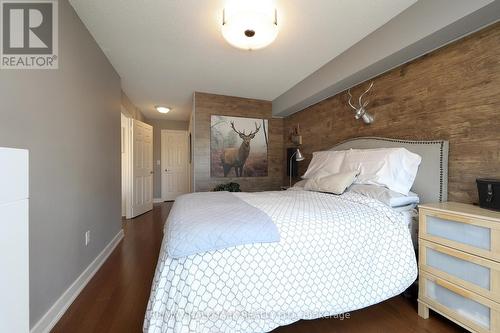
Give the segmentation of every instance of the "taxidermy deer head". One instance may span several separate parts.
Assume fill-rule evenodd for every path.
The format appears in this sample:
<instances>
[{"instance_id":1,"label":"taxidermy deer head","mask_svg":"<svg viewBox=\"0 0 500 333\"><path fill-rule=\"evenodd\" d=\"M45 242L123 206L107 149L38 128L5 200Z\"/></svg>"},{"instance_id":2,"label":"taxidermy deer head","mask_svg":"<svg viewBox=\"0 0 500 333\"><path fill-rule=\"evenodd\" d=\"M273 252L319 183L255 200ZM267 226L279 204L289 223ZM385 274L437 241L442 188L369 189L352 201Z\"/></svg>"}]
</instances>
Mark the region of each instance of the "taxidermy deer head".
<instances>
[{"instance_id":1,"label":"taxidermy deer head","mask_svg":"<svg viewBox=\"0 0 500 333\"><path fill-rule=\"evenodd\" d=\"M362 100L364 96L368 93L373 86L374 83L372 82L367 90L359 97L358 102L359 106L357 107L353 105L351 101L352 97L350 90L351 89L348 90L349 100L348 102L351 108L355 109L355 119L359 119L361 118L365 124L369 124L373 123L374 119L374 116L366 111L365 107L367 106L369 102L368 100L363 102Z\"/></svg>"}]
</instances>

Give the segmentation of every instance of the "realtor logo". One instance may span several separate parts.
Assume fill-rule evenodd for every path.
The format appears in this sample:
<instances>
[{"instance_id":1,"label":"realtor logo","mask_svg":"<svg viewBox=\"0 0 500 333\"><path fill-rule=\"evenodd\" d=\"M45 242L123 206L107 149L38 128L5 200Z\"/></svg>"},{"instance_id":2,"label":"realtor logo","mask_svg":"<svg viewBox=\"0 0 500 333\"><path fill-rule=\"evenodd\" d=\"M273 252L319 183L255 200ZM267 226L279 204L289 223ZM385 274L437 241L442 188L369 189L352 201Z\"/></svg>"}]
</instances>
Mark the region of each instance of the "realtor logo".
<instances>
[{"instance_id":1,"label":"realtor logo","mask_svg":"<svg viewBox=\"0 0 500 333\"><path fill-rule=\"evenodd\" d=\"M30 1L8 0L0 0L0 17L1 21L0 66L1 69L58 69L58 32L57 0L34 0Z\"/></svg>"}]
</instances>

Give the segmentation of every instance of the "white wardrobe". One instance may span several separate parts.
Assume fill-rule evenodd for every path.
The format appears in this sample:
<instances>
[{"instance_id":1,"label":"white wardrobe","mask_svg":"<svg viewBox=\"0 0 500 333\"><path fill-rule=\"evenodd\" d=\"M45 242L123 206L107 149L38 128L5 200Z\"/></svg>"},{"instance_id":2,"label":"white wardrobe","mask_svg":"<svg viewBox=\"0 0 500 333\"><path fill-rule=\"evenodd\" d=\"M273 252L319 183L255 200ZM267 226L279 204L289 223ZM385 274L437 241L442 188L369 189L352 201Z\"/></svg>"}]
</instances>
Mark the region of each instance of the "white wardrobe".
<instances>
[{"instance_id":1,"label":"white wardrobe","mask_svg":"<svg viewBox=\"0 0 500 333\"><path fill-rule=\"evenodd\" d=\"M29 163L27 150L4 148L0 147L0 296L0 332L29 332L29 235L28 230L29 210Z\"/></svg>"}]
</instances>

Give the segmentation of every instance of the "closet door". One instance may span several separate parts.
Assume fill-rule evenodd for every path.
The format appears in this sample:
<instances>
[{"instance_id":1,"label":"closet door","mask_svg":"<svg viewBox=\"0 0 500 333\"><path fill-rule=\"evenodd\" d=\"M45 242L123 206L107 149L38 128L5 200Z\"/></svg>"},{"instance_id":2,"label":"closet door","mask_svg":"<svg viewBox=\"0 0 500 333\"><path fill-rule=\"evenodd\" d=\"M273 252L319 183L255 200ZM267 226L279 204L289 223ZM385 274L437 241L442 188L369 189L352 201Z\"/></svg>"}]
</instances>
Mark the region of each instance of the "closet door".
<instances>
[{"instance_id":1,"label":"closet door","mask_svg":"<svg viewBox=\"0 0 500 333\"><path fill-rule=\"evenodd\" d=\"M28 209L29 205L28 196L28 150L0 148L0 273L0 285L2 290L0 300L0 332L29 332L29 237L28 228L29 218Z\"/></svg>"},{"instance_id":2,"label":"closet door","mask_svg":"<svg viewBox=\"0 0 500 333\"><path fill-rule=\"evenodd\" d=\"M189 139L187 131L161 130L161 154L162 176L162 199L165 201L175 200L179 196L189 192Z\"/></svg>"}]
</instances>

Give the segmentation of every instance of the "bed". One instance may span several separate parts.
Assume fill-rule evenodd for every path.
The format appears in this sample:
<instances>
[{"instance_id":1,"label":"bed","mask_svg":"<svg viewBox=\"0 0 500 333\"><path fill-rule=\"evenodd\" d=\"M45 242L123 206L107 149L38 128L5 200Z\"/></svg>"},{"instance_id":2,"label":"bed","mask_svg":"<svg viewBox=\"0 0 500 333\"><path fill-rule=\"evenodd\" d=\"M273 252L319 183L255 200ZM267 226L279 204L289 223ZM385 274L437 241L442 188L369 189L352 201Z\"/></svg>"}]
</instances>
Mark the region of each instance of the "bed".
<instances>
[{"instance_id":1,"label":"bed","mask_svg":"<svg viewBox=\"0 0 500 333\"><path fill-rule=\"evenodd\" d=\"M166 237L162 245L146 313L143 331L149 333L172 332L267 332L279 326L286 325L301 319L312 319L338 315L375 304L400 294L414 282L417 276L417 268L414 250L404 215L373 199L354 193L346 193L340 196L317 192L297 190L289 191L250 193L237 193L238 198L266 213L278 227L281 238L280 242L249 244L177 258L168 256ZM446 201L448 143L444 141L411 141L380 138L358 138L337 144L332 150L356 148L404 147L423 157L413 188L421 197L422 202Z\"/></svg>"}]
</instances>

